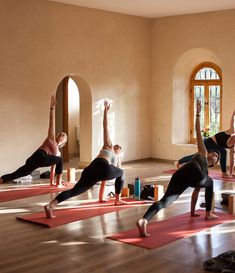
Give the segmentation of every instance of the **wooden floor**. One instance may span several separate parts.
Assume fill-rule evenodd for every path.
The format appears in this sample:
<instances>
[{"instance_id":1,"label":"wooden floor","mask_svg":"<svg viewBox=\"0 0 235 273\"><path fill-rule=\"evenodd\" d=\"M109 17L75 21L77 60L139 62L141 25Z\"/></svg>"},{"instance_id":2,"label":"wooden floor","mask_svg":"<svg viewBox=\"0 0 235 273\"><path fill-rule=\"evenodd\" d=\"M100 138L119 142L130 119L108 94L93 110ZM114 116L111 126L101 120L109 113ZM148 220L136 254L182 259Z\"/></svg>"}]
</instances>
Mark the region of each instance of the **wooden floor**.
<instances>
[{"instance_id":1,"label":"wooden floor","mask_svg":"<svg viewBox=\"0 0 235 273\"><path fill-rule=\"evenodd\" d=\"M16 215L42 210L44 205L55 195L50 194L0 203L1 220L0 225L0 273L56 273L60 272L69 273L118 273L133 272L138 273L151 272L172 273L191 272L200 273L204 272L202 264L205 259L215 256L225 251L234 249L235 235L235 221L218 226L197 234L191 237L179 240L157 249L148 250L106 239L108 235L133 228L137 219L142 216L148 207L132 208L95 217L54 228L47 228L16 220ZM167 186L170 176L163 174L163 170L175 168L172 164L153 161L138 162L123 165L126 176L126 184L134 181L135 176L139 176L143 183L156 183ZM158 221L158 217L164 219L189 211L189 204L191 189L189 189L172 205L154 217L151 221ZM215 181L216 204L219 208L222 191L235 191L235 183ZM95 187L85 194L62 203L59 207L65 207L69 205L76 205L77 200L96 199L99 185ZM204 200L202 191L199 202ZM1 190L10 185L2 185ZM79 177L80 170L76 173ZM45 180L37 182L44 183Z\"/></svg>"}]
</instances>

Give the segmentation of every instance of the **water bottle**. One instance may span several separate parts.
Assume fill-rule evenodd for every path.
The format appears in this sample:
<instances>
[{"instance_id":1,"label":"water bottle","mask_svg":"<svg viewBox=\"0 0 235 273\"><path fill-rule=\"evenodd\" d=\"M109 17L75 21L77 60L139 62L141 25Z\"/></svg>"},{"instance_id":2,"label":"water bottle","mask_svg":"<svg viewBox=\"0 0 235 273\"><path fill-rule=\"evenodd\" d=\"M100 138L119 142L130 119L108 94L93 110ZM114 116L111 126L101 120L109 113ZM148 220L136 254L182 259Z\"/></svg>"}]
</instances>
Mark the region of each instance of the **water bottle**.
<instances>
[{"instance_id":1,"label":"water bottle","mask_svg":"<svg viewBox=\"0 0 235 273\"><path fill-rule=\"evenodd\" d=\"M139 177L135 178L134 193L134 197L140 199L140 190L141 186Z\"/></svg>"}]
</instances>

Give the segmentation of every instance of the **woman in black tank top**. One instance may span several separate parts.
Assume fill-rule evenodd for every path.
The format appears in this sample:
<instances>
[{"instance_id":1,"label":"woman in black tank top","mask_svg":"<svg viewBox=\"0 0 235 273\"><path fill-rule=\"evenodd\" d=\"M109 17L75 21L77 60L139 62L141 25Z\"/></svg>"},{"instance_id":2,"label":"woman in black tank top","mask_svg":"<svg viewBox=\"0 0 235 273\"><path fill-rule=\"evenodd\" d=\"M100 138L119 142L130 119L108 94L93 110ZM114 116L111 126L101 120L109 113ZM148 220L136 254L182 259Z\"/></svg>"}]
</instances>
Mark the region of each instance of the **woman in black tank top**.
<instances>
[{"instance_id":1,"label":"woman in black tank top","mask_svg":"<svg viewBox=\"0 0 235 273\"><path fill-rule=\"evenodd\" d=\"M234 121L235 111L234 111L231 118L230 123L230 127L228 130L220 132L215 135L204 140L204 143L206 148L208 152L215 151L219 152L220 154L220 165L222 173L222 177L234 176L234 152L235 136ZM189 155L179 159L176 163L177 167L181 165L190 161L191 160L193 155ZM227 172L227 153L226 149L230 149L230 162L229 175Z\"/></svg>"},{"instance_id":2,"label":"woman in black tank top","mask_svg":"<svg viewBox=\"0 0 235 273\"><path fill-rule=\"evenodd\" d=\"M207 159L207 151L202 138L200 127L200 119L201 105L200 101L197 101L196 128L197 141L198 153L194 155L191 161L184 165L175 172L172 177L165 193L161 200L156 202L152 204L142 218L141 218L136 222L139 232L140 236L145 237L150 236L147 232L147 226L152 217L162 209L167 207L171 204L189 187L196 188L192 195L191 206L191 216L199 216L195 212L195 207L199 190L203 187L205 190L205 194L206 210L205 219L210 220L219 218L211 212L213 196L213 181L208 175L208 165L213 166L218 159L218 154L215 154Z\"/></svg>"}]
</instances>

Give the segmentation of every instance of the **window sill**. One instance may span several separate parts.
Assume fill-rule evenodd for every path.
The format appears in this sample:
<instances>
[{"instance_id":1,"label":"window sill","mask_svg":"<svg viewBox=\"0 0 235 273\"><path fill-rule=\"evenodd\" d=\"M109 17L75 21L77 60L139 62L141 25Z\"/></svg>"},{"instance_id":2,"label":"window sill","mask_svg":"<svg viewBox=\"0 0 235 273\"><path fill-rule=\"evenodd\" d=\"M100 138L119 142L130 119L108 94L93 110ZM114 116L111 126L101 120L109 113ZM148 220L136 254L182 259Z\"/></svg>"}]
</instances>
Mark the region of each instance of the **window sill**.
<instances>
[{"instance_id":1,"label":"window sill","mask_svg":"<svg viewBox=\"0 0 235 273\"><path fill-rule=\"evenodd\" d=\"M197 144L187 143L181 143L183 144L179 143L175 144L177 143L173 144L177 146L190 147L188 148L192 147L190 148L196 148L197 146Z\"/></svg>"}]
</instances>

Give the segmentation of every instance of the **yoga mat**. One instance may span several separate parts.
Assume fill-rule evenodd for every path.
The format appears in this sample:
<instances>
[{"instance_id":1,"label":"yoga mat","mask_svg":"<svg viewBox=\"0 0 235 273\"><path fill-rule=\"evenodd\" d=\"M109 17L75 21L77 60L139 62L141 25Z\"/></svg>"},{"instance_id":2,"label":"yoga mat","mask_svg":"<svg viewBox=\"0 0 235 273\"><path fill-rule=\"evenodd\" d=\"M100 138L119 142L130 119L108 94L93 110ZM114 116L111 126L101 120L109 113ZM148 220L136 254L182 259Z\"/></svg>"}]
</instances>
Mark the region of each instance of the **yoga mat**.
<instances>
[{"instance_id":1,"label":"yoga mat","mask_svg":"<svg viewBox=\"0 0 235 273\"><path fill-rule=\"evenodd\" d=\"M224 213L214 213L220 217L214 220L205 220L204 216L206 211L200 210L196 211L202 215L199 217L190 217L190 214L188 213L173 217L169 219L160 221L156 221L148 225L147 230L151 237L140 237L137 228L126 231L109 236L107 238L119 241L120 242L129 244L148 249L152 249L163 246L177 240L187 237L191 236L196 233L227 221L234 220L235 218L233 215Z\"/></svg>"},{"instance_id":2,"label":"yoga mat","mask_svg":"<svg viewBox=\"0 0 235 273\"><path fill-rule=\"evenodd\" d=\"M220 180L226 182L235 182L235 176L234 178L228 177L221 177L221 171L211 170L209 170L209 176L213 179ZM178 169L171 169L163 171L163 173L168 174L172 174Z\"/></svg>"},{"instance_id":3,"label":"yoga mat","mask_svg":"<svg viewBox=\"0 0 235 273\"><path fill-rule=\"evenodd\" d=\"M72 183L67 183L66 181L65 186L66 187L59 188L55 186L43 185L35 185L24 187L15 188L11 189L2 189L0 192L0 202L10 201L14 200L19 199L40 195L59 192L67 190L73 187L75 185Z\"/></svg>"},{"instance_id":4,"label":"yoga mat","mask_svg":"<svg viewBox=\"0 0 235 273\"><path fill-rule=\"evenodd\" d=\"M126 199L122 199L129 203L126 205L115 206L114 201L102 202L96 201L98 202L94 202L84 203L77 206L79 207L63 209L57 209L53 211L56 217L51 219L47 218L44 211L36 213L23 215L21 216L17 216L17 219L37 224L43 225L49 227L54 227L66 224L73 222L82 220L112 212L118 211L136 206L151 203L147 201L137 201L133 199L130 198Z\"/></svg>"}]
</instances>

